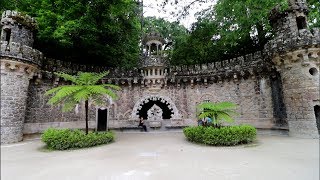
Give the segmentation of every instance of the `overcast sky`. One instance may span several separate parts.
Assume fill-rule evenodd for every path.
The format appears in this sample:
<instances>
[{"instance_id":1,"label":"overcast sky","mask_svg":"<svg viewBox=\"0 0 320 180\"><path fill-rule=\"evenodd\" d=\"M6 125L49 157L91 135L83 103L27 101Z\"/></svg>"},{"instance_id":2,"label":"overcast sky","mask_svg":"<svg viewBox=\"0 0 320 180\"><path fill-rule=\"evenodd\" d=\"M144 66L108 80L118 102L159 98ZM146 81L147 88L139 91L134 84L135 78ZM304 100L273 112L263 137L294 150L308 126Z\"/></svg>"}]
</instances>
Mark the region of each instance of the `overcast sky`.
<instances>
[{"instance_id":1,"label":"overcast sky","mask_svg":"<svg viewBox=\"0 0 320 180\"><path fill-rule=\"evenodd\" d=\"M194 1L195 0L177 0L179 4L178 6L176 5L166 5L166 7L164 10L159 4L164 0L143 0L144 8L144 15L145 17L150 16L154 16L163 18L171 22L177 20L177 16L176 18L175 16L170 14L170 12L174 12L181 15L182 14L178 11L182 11L182 7L183 5L187 5ZM208 0L211 2L205 3L194 3L194 6L190 9L189 14L186 18L180 20L181 24L188 28L190 27L192 23L196 21L195 13L207 8L216 2L216 0ZM170 1L168 2L172 1L174 0L168 0Z\"/></svg>"}]
</instances>

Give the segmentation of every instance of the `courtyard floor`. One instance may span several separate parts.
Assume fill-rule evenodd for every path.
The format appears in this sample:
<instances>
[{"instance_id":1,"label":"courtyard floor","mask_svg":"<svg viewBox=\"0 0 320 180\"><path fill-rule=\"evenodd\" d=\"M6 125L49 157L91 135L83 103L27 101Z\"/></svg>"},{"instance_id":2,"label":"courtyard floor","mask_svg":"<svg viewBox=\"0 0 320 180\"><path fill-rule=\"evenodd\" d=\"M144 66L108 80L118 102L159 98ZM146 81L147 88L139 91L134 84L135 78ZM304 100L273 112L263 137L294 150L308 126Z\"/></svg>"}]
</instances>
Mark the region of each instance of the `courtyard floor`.
<instances>
[{"instance_id":1,"label":"courtyard floor","mask_svg":"<svg viewBox=\"0 0 320 180\"><path fill-rule=\"evenodd\" d=\"M258 135L258 141L252 144L233 147L212 147L193 144L185 140L184 135L180 132L154 133L124 133L118 132L116 140L114 143L93 148L68 151L49 151L43 148L44 144L38 139L28 140L23 142L1 146L1 180L58 180L145 180L149 179L154 180L198 180L202 179L219 180L262 180L266 179L271 180L319 180L319 139L302 139L282 136Z\"/></svg>"}]
</instances>

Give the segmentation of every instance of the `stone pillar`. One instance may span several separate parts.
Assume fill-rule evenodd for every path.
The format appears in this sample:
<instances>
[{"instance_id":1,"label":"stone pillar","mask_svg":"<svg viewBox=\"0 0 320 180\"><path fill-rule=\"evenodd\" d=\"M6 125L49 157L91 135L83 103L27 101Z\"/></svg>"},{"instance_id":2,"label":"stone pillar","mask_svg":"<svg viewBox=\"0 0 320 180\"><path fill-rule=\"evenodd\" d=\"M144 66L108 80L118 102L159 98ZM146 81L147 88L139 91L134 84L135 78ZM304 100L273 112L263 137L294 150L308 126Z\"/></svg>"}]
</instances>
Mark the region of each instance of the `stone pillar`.
<instances>
[{"instance_id":1,"label":"stone pillar","mask_svg":"<svg viewBox=\"0 0 320 180\"><path fill-rule=\"evenodd\" d=\"M24 123L26 106L27 95L29 83L30 78L32 78L38 67L31 65L0 56L1 66L1 144L5 143L9 143L18 142L22 140L23 136L22 132Z\"/></svg>"},{"instance_id":2,"label":"stone pillar","mask_svg":"<svg viewBox=\"0 0 320 180\"><path fill-rule=\"evenodd\" d=\"M289 134L292 136L305 137L318 138L319 136L316 123L316 118L314 110L314 106L320 105L320 92L319 83L320 85L319 76L320 78L319 72L320 58L319 56L320 52L320 48L308 48L286 53L285 55L277 56L273 58L273 62L274 62L276 66L278 71L280 71L283 85L284 101L286 106L288 123L289 129Z\"/></svg>"}]
</instances>

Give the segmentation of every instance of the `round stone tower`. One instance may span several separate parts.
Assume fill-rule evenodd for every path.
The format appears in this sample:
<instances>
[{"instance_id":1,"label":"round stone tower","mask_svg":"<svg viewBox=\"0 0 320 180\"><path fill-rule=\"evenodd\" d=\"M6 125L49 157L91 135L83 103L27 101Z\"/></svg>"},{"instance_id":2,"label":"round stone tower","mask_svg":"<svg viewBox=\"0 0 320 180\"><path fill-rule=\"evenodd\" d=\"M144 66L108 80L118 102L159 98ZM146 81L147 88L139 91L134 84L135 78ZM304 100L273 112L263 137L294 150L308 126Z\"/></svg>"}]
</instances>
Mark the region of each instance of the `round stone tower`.
<instances>
[{"instance_id":1,"label":"round stone tower","mask_svg":"<svg viewBox=\"0 0 320 180\"><path fill-rule=\"evenodd\" d=\"M160 89L162 87L166 85L165 76L166 78L167 73L166 69L167 65L167 63L166 59L163 54L162 49L163 45L165 42L164 38L158 33L154 32L152 32L145 35L142 41L144 48L144 54L142 60L142 66L143 72L142 74L144 78L144 82L147 87L152 90Z\"/></svg>"},{"instance_id":2,"label":"round stone tower","mask_svg":"<svg viewBox=\"0 0 320 180\"><path fill-rule=\"evenodd\" d=\"M24 123L27 95L29 83L29 80L34 76L41 64L42 54L41 52L32 48L33 42L34 41L33 34L37 26L35 20L29 16L21 14L15 11L4 11L1 17L0 31L1 29L0 44L1 77L1 143L11 143L21 141L23 137L22 131Z\"/></svg>"},{"instance_id":3,"label":"round stone tower","mask_svg":"<svg viewBox=\"0 0 320 180\"><path fill-rule=\"evenodd\" d=\"M280 72L283 87L284 99L287 111L287 117L289 128L289 134L293 136L319 138L319 111L320 101L319 76L320 54L320 36L319 29L308 30L307 17L308 10L306 0L289 0L289 8L285 11L280 11L276 6L270 14L270 22L275 32L275 38L267 44L265 49L271 59L275 65L276 69Z\"/></svg>"}]
</instances>

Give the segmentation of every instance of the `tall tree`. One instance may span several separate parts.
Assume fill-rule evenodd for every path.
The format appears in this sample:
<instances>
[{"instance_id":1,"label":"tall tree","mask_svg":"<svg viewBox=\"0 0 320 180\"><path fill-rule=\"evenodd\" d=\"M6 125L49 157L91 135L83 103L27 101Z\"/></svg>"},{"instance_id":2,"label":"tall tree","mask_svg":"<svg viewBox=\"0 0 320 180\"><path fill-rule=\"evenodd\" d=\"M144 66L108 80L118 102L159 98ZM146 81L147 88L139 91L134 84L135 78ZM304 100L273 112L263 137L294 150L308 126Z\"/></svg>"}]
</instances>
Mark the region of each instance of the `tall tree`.
<instances>
[{"instance_id":1,"label":"tall tree","mask_svg":"<svg viewBox=\"0 0 320 180\"><path fill-rule=\"evenodd\" d=\"M50 57L68 61L73 61L81 63L107 64L110 66L119 66L128 68L136 66L139 53L140 23L139 18L138 6L135 0L93 0L89 1L85 0L22 0L1 0L5 7L0 7L3 9L15 9L35 17L39 25L39 30L36 37L35 46L39 50L43 51L45 55Z\"/></svg>"},{"instance_id":2,"label":"tall tree","mask_svg":"<svg viewBox=\"0 0 320 180\"><path fill-rule=\"evenodd\" d=\"M120 87L110 84L98 84L101 79L106 76L109 72L98 73L78 72L78 75L71 75L64 73L54 73L58 76L63 78L67 81L69 81L73 84L69 85L65 85L59 86L47 91L44 95L54 95L49 99L48 104L54 105L63 104L62 110L63 112L70 111L79 103L84 102L85 104L85 114L86 130L86 134L88 134L88 115L89 101L95 104L100 105L105 103L104 99L113 98L111 99L116 99L117 97L116 93L113 92L113 90L120 90Z\"/></svg>"}]
</instances>

